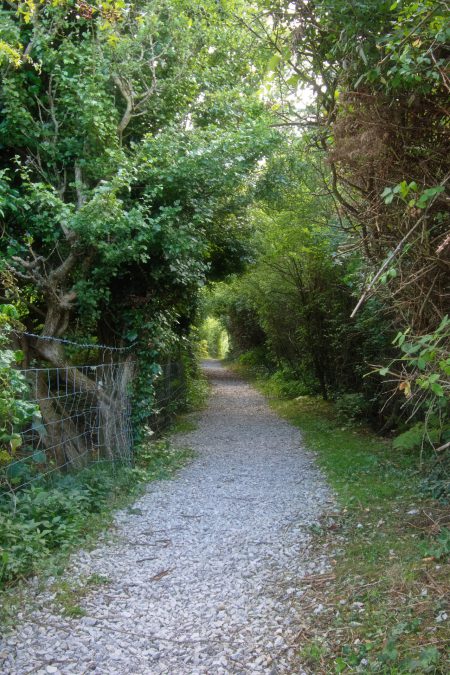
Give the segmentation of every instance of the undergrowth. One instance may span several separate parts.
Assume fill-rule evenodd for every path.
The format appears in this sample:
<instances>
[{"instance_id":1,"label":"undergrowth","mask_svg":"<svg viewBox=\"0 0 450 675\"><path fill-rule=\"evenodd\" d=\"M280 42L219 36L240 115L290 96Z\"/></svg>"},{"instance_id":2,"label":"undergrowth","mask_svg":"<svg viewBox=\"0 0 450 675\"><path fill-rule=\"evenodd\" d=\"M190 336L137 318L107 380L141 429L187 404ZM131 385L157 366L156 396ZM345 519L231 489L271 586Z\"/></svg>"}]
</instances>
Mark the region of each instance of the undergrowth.
<instances>
[{"instance_id":1,"label":"undergrowth","mask_svg":"<svg viewBox=\"0 0 450 675\"><path fill-rule=\"evenodd\" d=\"M8 592L21 580L34 575L45 576L62 574L68 554L77 547L94 542L100 531L105 530L112 521L113 511L130 503L142 492L146 482L168 478L192 457L192 450L172 448L167 439L143 443L137 451L135 465L131 466L106 463L95 464L77 473L60 475L50 481L43 480L13 495L3 495L0 499L0 616L3 621L8 619L8 604L13 611L12 595Z\"/></svg>"},{"instance_id":2,"label":"undergrowth","mask_svg":"<svg viewBox=\"0 0 450 675\"><path fill-rule=\"evenodd\" d=\"M423 490L424 467L416 453L394 450L391 442L375 436L363 428L344 425L333 404L308 395L284 400L272 381L259 377L254 382L269 398L271 404L281 415L300 428L307 448L312 449L337 496L338 508L324 515L320 527L313 528L317 547L327 550L333 566L332 573L311 578L302 587L305 591L300 601L304 610L304 627L298 639L298 653L301 664L309 673L382 673L392 675L403 673L448 673L450 664L446 650L450 641L450 610L448 605L450 536L450 516L448 504L433 499ZM250 369L240 366L236 370L247 377L251 376Z\"/></svg>"}]
</instances>

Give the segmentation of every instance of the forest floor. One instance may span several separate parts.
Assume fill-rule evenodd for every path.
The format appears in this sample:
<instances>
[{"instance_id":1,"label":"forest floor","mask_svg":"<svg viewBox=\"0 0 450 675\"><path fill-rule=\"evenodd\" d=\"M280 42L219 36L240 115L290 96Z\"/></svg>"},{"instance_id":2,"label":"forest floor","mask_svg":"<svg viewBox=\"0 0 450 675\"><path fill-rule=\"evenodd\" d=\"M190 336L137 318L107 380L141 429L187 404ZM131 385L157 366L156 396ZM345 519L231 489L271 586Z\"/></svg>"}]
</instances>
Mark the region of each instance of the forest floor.
<instances>
[{"instance_id":1,"label":"forest floor","mask_svg":"<svg viewBox=\"0 0 450 675\"><path fill-rule=\"evenodd\" d=\"M18 614L18 627L0 643L0 671L5 674L46 673L157 674L186 675L265 673L302 673L301 665L296 663L304 609L300 602L306 581L331 572L327 558L314 547L312 534L321 516L334 505L334 498L312 456L302 445L298 430L271 410L262 395L214 361L204 363L212 386L209 404L200 414L195 430L175 436L175 445L193 448L197 457L172 480L153 483L134 505L117 513L113 529L101 538L94 550L84 550L73 556L63 582L48 582L44 590L36 590L31 607ZM309 612L321 612L312 602Z\"/></svg>"}]
</instances>

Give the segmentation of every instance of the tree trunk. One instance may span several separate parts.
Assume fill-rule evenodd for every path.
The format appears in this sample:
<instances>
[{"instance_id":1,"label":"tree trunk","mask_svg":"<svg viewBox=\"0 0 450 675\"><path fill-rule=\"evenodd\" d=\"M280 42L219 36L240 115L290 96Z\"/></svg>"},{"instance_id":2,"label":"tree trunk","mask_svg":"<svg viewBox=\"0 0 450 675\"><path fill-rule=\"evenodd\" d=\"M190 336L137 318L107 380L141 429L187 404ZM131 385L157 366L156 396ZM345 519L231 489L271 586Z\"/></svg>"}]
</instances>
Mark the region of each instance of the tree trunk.
<instances>
[{"instance_id":1,"label":"tree trunk","mask_svg":"<svg viewBox=\"0 0 450 675\"><path fill-rule=\"evenodd\" d=\"M51 392L49 388L48 374L41 370L37 373L36 392L45 430L40 437L47 452L54 456L47 459L54 459L59 468L69 463L75 467L80 468L86 462L89 445L84 434L80 434L80 430L76 426L71 419L64 419L51 397Z\"/></svg>"}]
</instances>

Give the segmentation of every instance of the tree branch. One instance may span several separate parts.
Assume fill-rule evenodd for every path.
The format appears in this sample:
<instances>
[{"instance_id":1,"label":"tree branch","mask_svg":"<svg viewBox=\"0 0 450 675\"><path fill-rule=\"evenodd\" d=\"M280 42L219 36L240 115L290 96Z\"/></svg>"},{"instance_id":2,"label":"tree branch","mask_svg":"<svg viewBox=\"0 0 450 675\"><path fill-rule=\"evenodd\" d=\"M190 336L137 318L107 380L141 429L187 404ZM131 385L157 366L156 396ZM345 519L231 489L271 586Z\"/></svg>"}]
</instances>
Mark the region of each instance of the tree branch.
<instances>
[{"instance_id":1,"label":"tree branch","mask_svg":"<svg viewBox=\"0 0 450 675\"><path fill-rule=\"evenodd\" d=\"M78 209L82 208L86 200L86 198L83 192L83 183L82 172L81 168L77 162L75 162L74 172L75 176L75 186L77 197L77 203Z\"/></svg>"},{"instance_id":2,"label":"tree branch","mask_svg":"<svg viewBox=\"0 0 450 675\"><path fill-rule=\"evenodd\" d=\"M114 82L119 89L126 103L126 108L121 120L117 128L118 135L121 143L123 136L123 132L131 121L134 104L134 96L131 88L127 82L117 75L113 75Z\"/></svg>"}]
</instances>

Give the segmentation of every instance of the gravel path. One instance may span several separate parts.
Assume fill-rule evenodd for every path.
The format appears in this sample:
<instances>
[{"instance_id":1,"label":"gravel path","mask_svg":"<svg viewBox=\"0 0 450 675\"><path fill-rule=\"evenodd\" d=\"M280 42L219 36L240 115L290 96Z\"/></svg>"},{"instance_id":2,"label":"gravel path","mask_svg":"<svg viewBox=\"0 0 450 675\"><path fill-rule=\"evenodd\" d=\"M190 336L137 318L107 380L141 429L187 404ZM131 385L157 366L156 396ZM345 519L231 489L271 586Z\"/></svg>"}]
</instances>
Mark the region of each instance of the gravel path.
<instances>
[{"instance_id":1,"label":"gravel path","mask_svg":"<svg viewBox=\"0 0 450 675\"><path fill-rule=\"evenodd\" d=\"M0 672L6 674L41 673L183 675L233 675L251 673L301 673L301 668L293 665L295 640L302 619L296 610L296 599L302 592L301 576L327 570L326 560L311 557L309 529L332 497L310 454L302 448L298 430L275 415L258 392L213 361L204 363L213 385L209 407L200 415L197 430L177 436L176 443L194 448L199 456L173 480L151 484L132 509L117 513L117 536L100 542L96 550L78 553L72 561L68 579L86 578L94 574L106 575L111 583L94 588L81 602L87 616L74 619L63 618L55 607L50 590L37 595L35 608L0 646Z\"/></svg>"}]
</instances>

